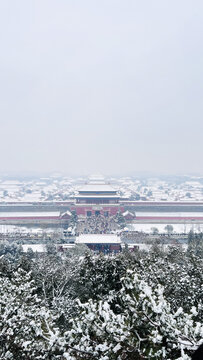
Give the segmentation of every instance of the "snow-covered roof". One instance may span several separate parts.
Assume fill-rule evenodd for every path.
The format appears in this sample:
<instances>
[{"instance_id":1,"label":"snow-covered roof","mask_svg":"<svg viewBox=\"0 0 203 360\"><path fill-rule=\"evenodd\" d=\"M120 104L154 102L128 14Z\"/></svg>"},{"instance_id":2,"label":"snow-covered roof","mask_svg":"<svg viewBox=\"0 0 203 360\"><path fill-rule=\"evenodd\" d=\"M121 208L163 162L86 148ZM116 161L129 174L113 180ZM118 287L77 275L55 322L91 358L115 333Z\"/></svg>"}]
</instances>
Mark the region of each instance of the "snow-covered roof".
<instances>
[{"instance_id":1,"label":"snow-covered roof","mask_svg":"<svg viewBox=\"0 0 203 360\"><path fill-rule=\"evenodd\" d=\"M117 190L110 185L108 184L87 184L83 186L84 187L79 188L79 192L116 192Z\"/></svg>"},{"instance_id":2,"label":"snow-covered roof","mask_svg":"<svg viewBox=\"0 0 203 360\"><path fill-rule=\"evenodd\" d=\"M62 217L66 215L71 216L72 215L70 211L68 210L66 211L65 212L61 214L61 218Z\"/></svg>"},{"instance_id":3,"label":"snow-covered roof","mask_svg":"<svg viewBox=\"0 0 203 360\"><path fill-rule=\"evenodd\" d=\"M46 250L46 245L44 244L24 244L23 246L22 244L23 252L27 252L29 248L30 249L34 252L43 253L44 253L48 250Z\"/></svg>"},{"instance_id":4,"label":"snow-covered roof","mask_svg":"<svg viewBox=\"0 0 203 360\"><path fill-rule=\"evenodd\" d=\"M58 244L57 247L62 247L64 249L71 249L75 247L75 244L73 243L74 244L70 243L68 244Z\"/></svg>"},{"instance_id":5,"label":"snow-covered roof","mask_svg":"<svg viewBox=\"0 0 203 360\"><path fill-rule=\"evenodd\" d=\"M123 212L122 214L124 217L130 215L130 216L134 216L135 215L131 212L127 210L128 211Z\"/></svg>"},{"instance_id":6,"label":"snow-covered roof","mask_svg":"<svg viewBox=\"0 0 203 360\"><path fill-rule=\"evenodd\" d=\"M119 195L115 194L106 194L108 195L100 194L78 194L80 195L76 195L75 198L119 198Z\"/></svg>"},{"instance_id":7,"label":"snow-covered roof","mask_svg":"<svg viewBox=\"0 0 203 360\"><path fill-rule=\"evenodd\" d=\"M100 174L93 174L89 176L89 182L95 182L93 183L97 182L101 182L105 183L105 180L104 176L103 176Z\"/></svg>"},{"instance_id":8,"label":"snow-covered roof","mask_svg":"<svg viewBox=\"0 0 203 360\"><path fill-rule=\"evenodd\" d=\"M27 218L44 217L58 217L60 216L60 212L59 211L57 212L24 212L18 211L20 212L0 212L0 219L3 218Z\"/></svg>"},{"instance_id":9,"label":"snow-covered roof","mask_svg":"<svg viewBox=\"0 0 203 360\"><path fill-rule=\"evenodd\" d=\"M75 243L78 244L90 244L94 243L95 244L120 244L121 242L121 241L120 237L114 234L82 234L77 237Z\"/></svg>"}]
</instances>

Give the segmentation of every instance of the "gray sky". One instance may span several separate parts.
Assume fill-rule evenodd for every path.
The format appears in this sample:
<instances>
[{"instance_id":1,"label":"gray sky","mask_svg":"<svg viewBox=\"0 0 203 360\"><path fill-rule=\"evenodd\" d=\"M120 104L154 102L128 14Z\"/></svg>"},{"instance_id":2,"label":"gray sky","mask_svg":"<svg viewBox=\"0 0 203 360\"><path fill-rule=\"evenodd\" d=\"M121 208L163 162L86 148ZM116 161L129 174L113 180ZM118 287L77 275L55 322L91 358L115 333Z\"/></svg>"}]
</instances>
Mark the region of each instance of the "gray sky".
<instances>
[{"instance_id":1,"label":"gray sky","mask_svg":"<svg viewBox=\"0 0 203 360\"><path fill-rule=\"evenodd\" d=\"M83 174L99 172L105 174L132 174L138 171L151 171L162 173L203 172L202 152L203 148L203 0L169 0L104 0L100 1L90 0L0 0L0 135L0 170L14 172L38 172L61 171L68 174Z\"/></svg>"}]
</instances>

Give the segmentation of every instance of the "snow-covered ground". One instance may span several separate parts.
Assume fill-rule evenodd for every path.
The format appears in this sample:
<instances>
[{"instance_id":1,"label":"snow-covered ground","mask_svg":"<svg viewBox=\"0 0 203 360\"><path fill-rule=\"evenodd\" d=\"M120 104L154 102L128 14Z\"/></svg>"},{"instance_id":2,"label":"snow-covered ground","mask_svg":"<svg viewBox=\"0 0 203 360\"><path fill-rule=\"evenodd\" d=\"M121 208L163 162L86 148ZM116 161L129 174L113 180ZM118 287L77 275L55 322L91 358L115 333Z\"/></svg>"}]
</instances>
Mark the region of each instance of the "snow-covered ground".
<instances>
[{"instance_id":1,"label":"snow-covered ground","mask_svg":"<svg viewBox=\"0 0 203 360\"><path fill-rule=\"evenodd\" d=\"M186 217L199 218L197 217L203 218L203 212L137 212L134 214L138 217L173 217L178 217L182 218Z\"/></svg>"},{"instance_id":2,"label":"snow-covered ground","mask_svg":"<svg viewBox=\"0 0 203 360\"><path fill-rule=\"evenodd\" d=\"M144 244L138 243L130 243L132 244L128 244L128 248L131 249L136 248L140 250L149 251L152 247L154 245L150 244L146 244L142 243ZM172 244L163 244L165 245L161 245L163 250L165 251L169 248L175 246ZM186 251L187 250L188 246L187 244L181 244L181 248Z\"/></svg>"},{"instance_id":3,"label":"snow-covered ground","mask_svg":"<svg viewBox=\"0 0 203 360\"><path fill-rule=\"evenodd\" d=\"M153 233L154 231L154 229L158 229L158 232L161 233L167 233L167 231L166 226L170 224L164 223L166 224L149 224L145 223L143 224L129 224L127 227L129 230L142 232L149 233ZM172 224L173 229L173 233L189 233L191 230L196 233L203 232L203 224Z\"/></svg>"},{"instance_id":4,"label":"snow-covered ground","mask_svg":"<svg viewBox=\"0 0 203 360\"><path fill-rule=\"evenodd\" d=\"M23 234L26 233L35 234L39 234L44 232L49 233L55 232L58 229L54 228L45 228L45 229L37 227L26 227L22 226L4 225L0 225L0 233L6 234L11 233L19 233Z\"/></svg>"}]
</instances>

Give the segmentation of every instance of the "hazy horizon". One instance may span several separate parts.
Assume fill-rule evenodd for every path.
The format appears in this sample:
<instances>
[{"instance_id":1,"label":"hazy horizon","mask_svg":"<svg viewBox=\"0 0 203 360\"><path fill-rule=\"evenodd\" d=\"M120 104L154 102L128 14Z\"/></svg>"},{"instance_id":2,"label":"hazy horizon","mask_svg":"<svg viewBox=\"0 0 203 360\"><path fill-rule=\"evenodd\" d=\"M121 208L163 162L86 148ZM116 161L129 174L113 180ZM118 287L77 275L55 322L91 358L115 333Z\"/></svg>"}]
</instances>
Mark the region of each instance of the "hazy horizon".
<instances>
[{"instance_id":1,"label":"hazy horizon","mask_svg":"<svg viewBox=\"0 0 203 360\"><path fill-rule=\"evenodd\" d=\"M203 174L199 173L181 173L175 172L177 173L168 172L168 173L140 171L134 172L110 173L84 173L80 172L76 173L64 172L63 171L59 172L53 171L48 172L32 171L16 172L10 171L5 172L0 172L0 179L5 180L11 180L36 179L67 178L78 179L80 178L85 180L83 181L88 181L92 176L96 176L98 175L104 177L105 180L112 181L112 179L130 178L135 179L157 179L173 180L177 179L177 181L184 179L194 179L198 178L203 179Z\"/></svg>"},{"instance_id":2,"label":"hazy horizon","mask_svg":"<svg viewBox=\"0 0 203 360\"><path fill-rule=\"evenodd\" d=\"M139 173L166 174L203 174L201 163L203 150L202 139L203 125L202 118L203 72L202 68L203 52L202 42L203 28L203 3L199 0L193 2L185 0L165 2L160 0L139 2L135 1L105 0L101 2L61 0L57 1L14 1L0 3L1 56L0 61L0 121L1 125L0 158L0 173L45 174L56 172L71 175L99 173L106 175L135 175Z\"/></svg>"}]
</instances>

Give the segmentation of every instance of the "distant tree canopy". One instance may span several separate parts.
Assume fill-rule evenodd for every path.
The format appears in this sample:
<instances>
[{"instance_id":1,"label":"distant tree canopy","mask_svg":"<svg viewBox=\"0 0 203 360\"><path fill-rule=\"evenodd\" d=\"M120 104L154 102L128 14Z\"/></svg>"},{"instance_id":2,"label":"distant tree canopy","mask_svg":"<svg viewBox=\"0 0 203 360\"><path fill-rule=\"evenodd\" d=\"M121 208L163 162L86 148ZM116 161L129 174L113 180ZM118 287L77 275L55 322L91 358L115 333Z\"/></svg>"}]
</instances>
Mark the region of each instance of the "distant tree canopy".
<instances>
[{"instance_id":1,"label":"distant tree canopy","mask_svg":"<svg viewBox=\"0 0 203 360\"><path fill-rule=\"evenodd\" d=\"M166 225L164 229L166 230L168 234L171 234L173 231L173 226L171 225Z\"/></svg>"},{"instance_id":2,"label":"distant tree canopy","mask_svg":"<svg viewBox=\"0 0 203 360\"><path fill-rule=\"evenodd\" d=\"M151 230L153 235L155 235L159 233L159 229L155 227L152 227Z\"/></svg>"}]
</instances>

